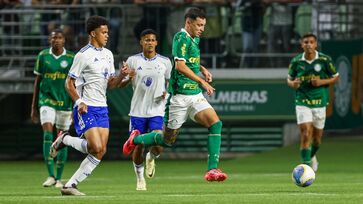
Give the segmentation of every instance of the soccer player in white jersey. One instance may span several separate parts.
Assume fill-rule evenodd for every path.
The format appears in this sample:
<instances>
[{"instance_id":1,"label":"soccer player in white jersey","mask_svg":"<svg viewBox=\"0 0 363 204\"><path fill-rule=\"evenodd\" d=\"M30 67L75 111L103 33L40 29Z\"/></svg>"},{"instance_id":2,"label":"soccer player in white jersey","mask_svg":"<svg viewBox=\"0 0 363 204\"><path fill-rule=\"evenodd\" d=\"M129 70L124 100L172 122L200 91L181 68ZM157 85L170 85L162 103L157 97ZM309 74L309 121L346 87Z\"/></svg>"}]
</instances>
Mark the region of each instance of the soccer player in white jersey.
<instances>
[{"instance_id":1,"label":"soccer player in white jersey","mask_svg":"<svg viewBox=\"0 0 363 204\"><path fill-rule=\"evenodd\" d=\"M158 43L157 38L157 33L151 29L146 29L140 33L140 44L142 47L142 52L128 58L126 62L130 70L133 70L126 82L132 82L133 94L130 111L130 124L129 133L136 130L143 134L151 131L158 132L162 132L163 126L163 117L165 113L166 91L166 84L170 77L170 74L172 67L170 59L161 55L156 52L156 47ZM141 144L137 146L133 152L132 157L134 168L137 179L137 185L136 190L146 190L146 183L144 177L143 152L144 146ZM146 176L149 178L153 178L155 171L155 164L154 159L159 157L162 150L162 146L152 146L146 156Z\"/></svg>"},{"instance_id":2,"label":"soccer player in white jersey","mask_svg":"<svg viewBox=\"0 0 363 204\"><path fill-rule=\"evenodd\" d=\"M73 111L74 122L76 131L80 138L71 136L67 134L59 134L51 148L51 156L54 157L60 149L66 145L70 146L83 153L88 155L82 162L79 168L61 190L61 195L86 195L77 189L77 185L89 176L98 165L105 153L109 135L109 122L106 98L106 88L112 88L119 87L124 77L129 73L126 64L121 68L119 76L115 76L114 60L112 52L105 48L108 38L108 22L104 17L98 16L92 16L87 21L86 27L90 42L76 54L73 64L68 74L66 81L66 88L72 99L75 103Z\"/></svg>"}]
</instances>

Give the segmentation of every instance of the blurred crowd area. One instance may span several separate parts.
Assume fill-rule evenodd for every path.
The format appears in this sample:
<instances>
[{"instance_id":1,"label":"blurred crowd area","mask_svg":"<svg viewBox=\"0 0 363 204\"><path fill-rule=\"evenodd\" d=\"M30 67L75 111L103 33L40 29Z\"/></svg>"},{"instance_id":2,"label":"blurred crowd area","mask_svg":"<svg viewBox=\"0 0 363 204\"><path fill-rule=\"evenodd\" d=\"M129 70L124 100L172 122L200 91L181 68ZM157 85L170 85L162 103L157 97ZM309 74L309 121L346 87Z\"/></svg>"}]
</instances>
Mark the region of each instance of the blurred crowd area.
<instances>
[{"instance_id":1,"label":"blurred crowd area","mask_svg":"<svg viewBox=\"0 0 363 204\"><path fill-rule=\"evenodd\" d=\"M200 46L202 55L202 63L212 68L286 68L292 56L301 51L298 39L305 33L310 32L317 34L320 40L357 38L362 36L363 2L359 0L0 0L0 16L1 20L0 29L0 53L4 59L0 61L14 57L30 59L36 56L38 52L48 46L48 35L54 28L62 28L66 36L66 49L76 52L88 42L88 36L85 30L85 22L88 17L94 15L100 15L105 17L109 20L110 38L107 46L119 61L125 60L129 56L140 51L138 37L141 31L146 28L152 28L159 33L159 40L158 52L167 56L171 56L171 46L173 35L184 26L184 13L190 6L195 6L205 9L207 16L207 23ZM29 62L23 66L31 66Z\"/></svg>"}]
</instances>

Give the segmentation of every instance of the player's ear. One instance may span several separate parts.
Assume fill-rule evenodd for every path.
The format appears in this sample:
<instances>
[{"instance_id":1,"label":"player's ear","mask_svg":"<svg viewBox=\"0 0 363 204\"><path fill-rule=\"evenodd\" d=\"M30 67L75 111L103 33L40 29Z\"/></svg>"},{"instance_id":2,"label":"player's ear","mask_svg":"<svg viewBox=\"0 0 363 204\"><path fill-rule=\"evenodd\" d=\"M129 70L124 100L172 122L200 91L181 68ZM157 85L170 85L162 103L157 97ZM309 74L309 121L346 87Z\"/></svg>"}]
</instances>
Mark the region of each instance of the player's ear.
<instances>
[{"instance_id":1,"label":"player's ear","mask_svg":"<svg viewBox=\"0 0 363 204\"><path fill-rule=\"evenodd\" d=\"M91 33L91 37L95 37L96 35L95 31L91 31L90 35Z\"/></svg>"}]
</instances>

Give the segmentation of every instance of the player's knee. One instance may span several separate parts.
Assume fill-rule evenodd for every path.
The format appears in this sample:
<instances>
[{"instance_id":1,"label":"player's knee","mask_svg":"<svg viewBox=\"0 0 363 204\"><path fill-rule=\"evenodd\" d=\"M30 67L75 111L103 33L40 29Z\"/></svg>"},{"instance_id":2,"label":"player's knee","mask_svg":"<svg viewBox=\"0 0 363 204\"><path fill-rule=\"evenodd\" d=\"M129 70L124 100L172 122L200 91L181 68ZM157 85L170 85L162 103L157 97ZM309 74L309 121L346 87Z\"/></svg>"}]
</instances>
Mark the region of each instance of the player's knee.
<instances>
[{"instance_id":1,"label":"player's knee","mask_svg":"<svg viewBox=\"0 0 363 204\"><path fill-rule=\"evenodd\" d=\"M89 150L90 153L97 155L101 155L103 156L106 152L106 147L104 147L100 144L95 144L91 146Z\"/></svg>"},{"instance_id":2,"label":"player's knee","mask_svg":"<svg viewBox=\"0 0 363 204\"><path fill-rule=\"evenodd\" d=\"M168 135L164 135L164 144L167 146L171 146L175 143L177 135L177 132L174 132L174 134Z\"/></svg>"}]
</instances>

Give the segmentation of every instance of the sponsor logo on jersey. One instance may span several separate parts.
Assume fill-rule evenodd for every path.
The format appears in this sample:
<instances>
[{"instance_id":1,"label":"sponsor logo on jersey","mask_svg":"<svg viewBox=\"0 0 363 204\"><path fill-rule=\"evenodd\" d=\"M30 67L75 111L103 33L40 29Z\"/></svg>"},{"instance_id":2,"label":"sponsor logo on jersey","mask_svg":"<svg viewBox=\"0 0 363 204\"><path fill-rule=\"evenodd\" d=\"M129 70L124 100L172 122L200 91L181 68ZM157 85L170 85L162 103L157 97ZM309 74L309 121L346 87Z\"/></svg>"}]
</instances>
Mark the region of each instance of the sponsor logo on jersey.
<instances>
[{"instance_id":1,"label":"sponsor logo on jersey","mask_svg":"<svg viewBox=\"0 0 363 204\"><path fill-rule=\"evenodd\" d=\"M94 62L100 61L96 58L95 57Z\"/></svg>"},{"instance_id":2,"label":"sponsor logo on jersey","mask_svg":"<svg viewBox=\"0 0 363 204\"><path fill-rule=\"evenodd\" d=\"M60 66L63 68L66 68L68 66L68 62L65 60L64 60L60 62Z\"/></svg>"}]
</instances>

